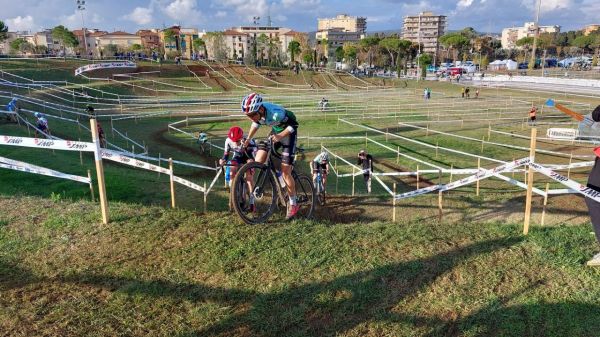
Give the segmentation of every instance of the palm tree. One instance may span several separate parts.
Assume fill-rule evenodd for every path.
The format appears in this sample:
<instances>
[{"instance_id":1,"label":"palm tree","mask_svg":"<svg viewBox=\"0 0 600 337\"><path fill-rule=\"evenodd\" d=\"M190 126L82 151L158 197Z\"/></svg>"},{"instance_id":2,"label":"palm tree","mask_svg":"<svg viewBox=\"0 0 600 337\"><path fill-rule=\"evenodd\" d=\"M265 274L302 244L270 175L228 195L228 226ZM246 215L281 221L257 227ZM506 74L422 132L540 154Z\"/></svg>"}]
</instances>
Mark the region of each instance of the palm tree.
<instances>
[{"instance_id":1,"label":"palm tree","mask_svg":"<svg viewBox=\"0 0 600 337\"><path fill-rule=\"evenodd\" d=\"M295 60L295 56L300 54L301 53L300 44L298 41L294 40L290 42L290 43L288 46L288 52L290 52L291 56L291 62L292 64Z\"/></svg>"},{"instance_id":2,"label":"palm tree","mask_svg":"<svg viewBox=\"0 0 600 337\"><path fill-rule=\"evenodd\" d=\"M194 49L197 51L202 48L204 55L205 58L207 58L207 50L206 43L203 39L197 38L198 39L194 39L193 44Z\"/></svg>"}]
</instances>

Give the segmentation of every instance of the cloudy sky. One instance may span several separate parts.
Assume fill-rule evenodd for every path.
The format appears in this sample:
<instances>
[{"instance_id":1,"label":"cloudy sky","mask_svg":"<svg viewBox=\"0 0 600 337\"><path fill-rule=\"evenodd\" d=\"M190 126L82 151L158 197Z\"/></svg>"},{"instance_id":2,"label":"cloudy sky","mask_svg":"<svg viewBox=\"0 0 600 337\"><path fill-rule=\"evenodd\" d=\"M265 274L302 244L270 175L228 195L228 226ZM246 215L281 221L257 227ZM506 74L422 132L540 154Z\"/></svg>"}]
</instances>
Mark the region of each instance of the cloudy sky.
<instances>
[{"instance_id":1,"label":"cloudy sky","mask_svg":"<svg viewBox=\"0 0 600 337\"><path fill-rule=\"evenodd\" d=\"M133 32L140 28L160 28L174 24L208 30L221 30L235 25L252 24L252 16L261 16L261 24L266 24L266 18L269 12L274 25L285 26L300 31L316 31L317 18L332 17L339 13L346 13L353 16L367 16L367 31L400 29L403 16L415 14L421 11L428 10L447 15L450 29L459 29L470 25L479 31L500 32L503 27L520 26L526 21L533 21L536 0L345 0L87 0L87 9L84 13L85 26L109 31L122 30ZM0 0L0 19L8 25L10 30L37 30L62 24L72 29L82 27L82 17L76 10L76 0ZM581 29L585 24L600 23L600 0L543 0L540 23L544 25L561 25L564 30Z\"/></svg>"}]
</instances>

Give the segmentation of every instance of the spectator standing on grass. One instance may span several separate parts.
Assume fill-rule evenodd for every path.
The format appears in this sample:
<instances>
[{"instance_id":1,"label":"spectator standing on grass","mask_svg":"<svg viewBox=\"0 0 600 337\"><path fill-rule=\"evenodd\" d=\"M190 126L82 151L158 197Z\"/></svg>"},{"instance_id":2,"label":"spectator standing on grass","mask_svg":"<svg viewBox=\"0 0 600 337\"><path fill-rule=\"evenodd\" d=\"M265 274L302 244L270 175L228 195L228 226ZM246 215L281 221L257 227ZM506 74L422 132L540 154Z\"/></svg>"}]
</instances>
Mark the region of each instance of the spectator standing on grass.
<instances>
[{"instance_id":1,"label":"spectator standing on grass","mask_svg":"<svg viewBox=\"0 0 600 337\"><path fill-rule=\"evenodd\" d=\"M431 99L431 95L432 91L431 88L427 88L427 98L428 100Z\"/></svg>"},{"instance_id":2,"label":"spectator standing on grass","mask_svg":"<svg viewBox=\"0 0 600 337\"><path fill-rule=\"evenodd\" d=\"M468 87L466 87L465 92L466 98L470 98L470 88Z\"/></svg>"},{"instance_id":3,"label":"spectator standing on grass","mask_svg":"<svg viewBox=\"0 0 600 337\"><path fill-rule=\"evenodd\" d=\"M478 98L479 96L480 91L479 88L477 88L475 94L475 98Z\"/></svg>"},{"instance_id":4,"label":"spectator standing on grass","mask_svg":"<svg viewBox=\"0 0 600 337\"><path fill-rule=\"evenodd\" d=\"M465 98L465 87L462 87L461 92L461 97L464 98Z\"/></svg>"},{"instance_id":5,"label":"spectator standing on grass","mask_svg":"<svg viewBox=\"0 0 600 337\"><path fill-rule=\"evenodd\" d=\"M585 198L586 203L594 230L597 241L600 245L600 203L590 198ZM587 187L595 191L600 192L600 147L596 147L594 150L595 156L596 154L594 165L589 175L587 183ZM592 132L600 136L600 105L598 105L591 114L587 115L581 123L583 127L589 128L591 133ZM596 267L600 266L600 253L597 253L592 259L587 262L587 265Z\"/></svg>"},{"instance_id":6,"label":"spectator standing on grass","mask_svg":"<svg viewBox=\"0 0 600 337\"><path fill-rule=\"evenodd\" d=\"M535 120L536 122L537 107L533 105L532 106L529 112L529 124L533 126L537 125L536 124Z\"/></svg>"},{"instance_id":7,"label":"spectator standing on grass","mask_svg":"<svg viewBox=\"0 0 600 337\"><path fill-rule=\"evenodd\" d=\"M428 90L426 87L423 92L423 96L424 100L427 100L428 98Z\"/></svg>"},{"instance_id":8,"label":"spectator standing on grass","mask_svg":"<svg viewBox=\"0 0 600 337\"><path fill-rule=\"evenodd\" d=\"M371 155L367 154L365 150L361 150L359 151L357 164L362 166L363 172L363 177L366 184L367 190L367 191L370 195L371 192L371 178L373 170L373 159Z\"/></svg>"}]
</instances>

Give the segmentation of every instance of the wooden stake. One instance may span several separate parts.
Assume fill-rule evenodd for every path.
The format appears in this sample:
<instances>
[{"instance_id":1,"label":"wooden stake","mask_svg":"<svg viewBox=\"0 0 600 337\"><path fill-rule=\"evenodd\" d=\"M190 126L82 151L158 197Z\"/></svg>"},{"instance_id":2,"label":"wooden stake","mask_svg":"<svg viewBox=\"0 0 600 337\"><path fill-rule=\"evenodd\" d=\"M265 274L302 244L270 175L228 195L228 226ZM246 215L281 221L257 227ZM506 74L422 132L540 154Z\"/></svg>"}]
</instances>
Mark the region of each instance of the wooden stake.
<instances>
[{"instance_id":1,"label":"wooden stake","mask_svg":"<svg viewBox=\"0 0 600 337\"><path fill-rule=\"evenodd\" d=\"M173 162L172 158L169 158L170 181L171 200L171 204L172 208L175 208L176 206L175 187L174 176Z\"/></svg>"},{"instance_id":2,"label":"wooden stake","mask_svg":"<svg viewBox=\"0 0 600 337\"><path fill-rule=\"evenodd\" d=\"M476 196L479 196L480 188L480 180L477 180L476 183ZM478 161L477 163L478 167L478 171L480 171L481 167L480 163L481 159L479 158L478 157Z\"/></svg>"},{"instance_id":3,"label":"wooden stake","mask_svg":"<svg viewBox=\"0 0 600 337\"><path fill-rule=\"evenodd\" d=\"M435 157L437 159L438 157L438 153L439 143L440 142L436 141Z\"/></svg>"},{"instance_id":4,"label":"wooden stake","mask_svg":"<svg viewBox=\"0 0 600 337\"><path fill-rule=\"evenodd\" d=\"M524 236L528 234L530 221L531 210L532 192L534 176L534 172L532 166L528 164L528 171L527 188L525 210L525 215L523 232ZM537 130L534 126L531 130L530 156L530 160L533 161L535 160L535 154L536 142Z\"/></svg>"},{"instance_id":5,"label":"wooden stake","mask_svg":"<svg viewBox=\"0 0 600 337\"><path fill-rule=\"evenodd\" d=\"M355 196L355 169L353 166L352 182L352 196Z\"/></svg>"},{"instance_id":6,"label":"wooden stake","mask_svg":"<svg viewBox=\"0 0 600 337\"><path fill-rule=\"evenodd\" d=\"M567 176L570 180L570 173L571 169L570 165L572 164L572 159L573 155L572 150L570 154L569 165L567 175Z\"/></svg>"},{"instance_id":7,"label":"wooden stake","mask_svg":"<svg viewBox=\"0 0 600 337\"><path fill-rule=\"evenodd\" d=\"M419 165L417 165L416 168L416 188L418 191L419 187L419 183L420 179L419 172Z\"/></svg>"},{"instance_id":8,"label":"wooden stake","mask_svg":"<svg viewBox=\"0 0 600 337\"><path fill-rule=\"evenodd\" d=\"M548 199L549 183L546 183L546 187L545 192L543 208L542 212L541 221L541 226L544 226L545 216L547 205Z\"/></svg>"},{"instance_id":9,"label":"wooden stake","mask_svg":"<svg viewBox=\"0 0 600 337\"><path fill-rule=\"evenodd\" d=\"M440 191L438 193L438 221L440 222L442 221L443 211L443 193L444 192Z\"/></svg>"},{"instance_id":10,"label":"wooden stake","mask_svg":"<svg viewBox=\"0 0 600 337\"><path fill-rule=\"evenodd\" d=\"M207 211L207 195L206 191L207 187L206 186L206 182L204 182L204 199L203 197L204 205L204 213L208 212Z\"/></svg>"},{"instance_id":11,"label":"wooden stake","mask_svg":"<svg viewBox=\"0 0 600 337\"><path fill-rule=\"evenodd\" d=\"M395 182L393 185L393 198L392 202L393 206L392 221L395 222L396 222L396 200L395 195L396 197L396 189L397 185Z\"/></svg>"},{"instance_id":12,"label":"wooden stake","mask_svg":"<svg viewBox=\"0 0 600 337\"><path fill-rule=\"evenodd\" d=\"M484 148L485 136L482 137L481 146L481 153L483 153Z\"/></svg>"},{"instance_id":13,"label":"wooden stake","mask_svg":"<svg viewBox=\"0 0 600 337\"><path fill-rule=\"evenodd\" d=\"M80 165L84 166L83 165L83 155L82 151L79 151L80 159ZM81 142L81 140L79 137L79 142Z\"/></svg>"},{"instance_id":14,"label":"wooden stake","mask_svg":"<svg viewBox=\"0 0 600 337\"><path fill-rule=\"evenodd\" d=\"M386 139L386 143L388 140L389 128L386 128L386 135L385 133Z\"/></svg>"},{"instance_id":15,"label":"wooden stake","mask_svg":"<svg viewBox=\"0 0 600 337\"><path fill-rule=\"evenodd\" d=\"M102 218L103 224L108 224L109 220L108 208L107 201L105 183L103 166L101 154L100 140L98 135L97 122L95 119L90 119L90 124L92 135L92 139L95 144L95 150L94 152L96 169L97 173L99 195L101 208Z\"/></svg>"},{"instance_id":16,"label":"wooden stake","mask_svg":"<svg viewBox=\"0 0 600 337\"><path fill-rule=\"evenodd\" d=\"M95 202L95 199L93 185L91 175L91 170L88 169L87 171L88 175L88 178L90 181L89 185L90 189L92 202Z\"/></svg>"},{"instance_id":17,"label":"wooden stake","mask_svg":"<svg viewBox=\"0 0 600 337\"><path fill-rule=\"evenodd\" d=\"M399 150L399 145L397 148L397 159L396 163L399 164L399 159L400 155Z\"/></svg>"}]
</instances>

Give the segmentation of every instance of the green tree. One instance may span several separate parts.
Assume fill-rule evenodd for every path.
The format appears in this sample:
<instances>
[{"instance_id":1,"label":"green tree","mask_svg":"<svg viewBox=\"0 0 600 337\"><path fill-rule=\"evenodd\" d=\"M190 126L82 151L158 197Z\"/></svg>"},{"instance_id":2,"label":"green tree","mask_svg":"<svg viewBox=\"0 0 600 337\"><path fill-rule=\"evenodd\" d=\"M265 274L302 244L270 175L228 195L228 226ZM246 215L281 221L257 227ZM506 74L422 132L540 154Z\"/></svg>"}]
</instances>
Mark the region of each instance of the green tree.
<instances>
[{"instance_id":1,"label":"green tree","mask_svg":"<svg viewBox=\"0 0 600 337\"><path fill-rule=\"evenodd\" d=\"M360 40L359 44L363 51L367 52L369 66L372 66L373 60L373 54L381 39L377 36L371 36Z\"/></svg>"},{"instance_id":2,"label":"green tree","mask_svg":"<svg viewBox=\"0 0 600 337\"><path fill-rule=\"evenodd\" d=\"M229 49L227 48L224 36L222 32L209 32L205 35L206 43L212 47L213 55L214 59L220 62L226 61L228 59Z\"/></svg>"},{"instance_id":3,"label":"green tree","mask_svg":"<svg viewBox=\"0 0 600 337\"><path fill-rule=\"evenodd\" d=\"M133 51L137 51L142 50L142 46L139 44L134 44L131 46L131 50Z\"/></svg>"},{"instance_id":4,"label":"green tree","mask_svg":"<svg viewBox=\"0 0 600 337\"><path fill-rule=\"evenodd\" d=\"M259 55L258 59L263 63L264 63L265 55L265 51L267 50L269 43L269 39L267 35L263 33L261 33L257 38L257 47Z\"/></svg>"},{"instance_id":5,"label":"green tree","mask_svg":"<svg viewBox=\"0 0 600 337\"><path fill-rule=\"evenodd\" d=\"M343 46L344 53L344 57L351 62L354 62L356 59L358 51L356 44L352 43L345 43Z\"/></svg>"},{"instance_id":6,"label":"green tree","mask_svg":"<svg viewBox=\"0 0 600 337\"><path fill-rule=\"evenodd\" d=\"M390 57L390 66L393 67L396 65L397 60L398 59L394 57L398 54L400 46L400 39L396 37L387 37L379 41L379 47L384 50L387 51Z\"/></svg>"},{"instance_id":7,"label":"green tree","mask_svg":"<svg viewBox=\"0 0 600 337\"><path fill-rule=\"evenodd\" d=\"M23 38L18 38L12 41L11 41L9 45L11 50L17 53L22 53L33 52L34 50L34 46Z\"/></svg>"},{"instance_id":8,"label":"green tree","mask_svg":"<svg viewBox=\"0 0 600 337\"><path fill-rule=\"evenodd\" d=\"M7 39L8 35L8 26L5 25L3 21L0 20L0 42L1 42Z\"/></svg>"},{"instance_id":9,"label":"green tree","mask_svg":"<svg viewBox=\"0 0 600 337\"><path fill-rule=\"evenodd\" d=\"M205 57L207 57L207 50L206 43L203 39L197 38L193 40L193 46L196 51L198 51L201 49L203 50L204 56Z\"/></svg>"},{"instance_id":10,"label":"green tree","mask_svg":"<svg viewBox=\"0 0 600 337\"><path fill-rule=\"evenodd\" d=\"M304 53L303 60L305 64L310 64L308 63L314 62L313 57L311 53L306 53L305 55Z\"/></svg>"},{"instance_id":11,"label":"green tree","mask_svg":"<svg viewBox=\"0 0 600 337\"><path fill-rule=\"evenodd\" d=\"M590 50L591 46L594 42L594 37L593 35L583 36L583 35L578 37L572 41L571 45L582 49L585 51L586 50Z\"/></svg>"},{"instance_id":12,"label":"green tree","mask_svg":"<svg viewBox=\"0 0 600 337\"><path fill-rule=\"evenodd\" d=\"M418 59L419 65L421 69L421 77L425 79L426 75L427 67L432 64L433 60L433 57L429 54L425 53L420 55Z\"/></svg>"},{"instance_id":13,"label":"green tree","mask_svg":"<svg viewBox=\"0 0 600 337\"><path fill-rule=\"evenodd\" d=\"M58 41L63 48L66 55L66 48L68 47L72 48L77 47L79 43L76 37L73 33L63 26L59 25L52 29L51 33L53 40Z\"/></svg>"},{"instance_id":14,"label":"green tree","mask_svg":"<svg viewBox=\"0 0 600 337\"><path fill-rule=\"evenodd\" d=\"M295 56L300 54L301 52L300 46L300 42L294 40L290 42L288 46L288 52L290 53L291 57L291 62L293 63L295 60Z\"/></svg>"},{"instance_id":15,"label":"green tree","mask_svg":"<svg viewBox=\"0 0 600 337\"><path fill-rule=\"evenodd\" d=\"M463 51L470 43L471 39L458 32L452 32L454 33L445 34L439 38L439 42L447 49L447 57L449 57L449 53L453 50L453 60L455 63L458 57L459 57L459 53Z\"/></svg>"},{"instance_id":16,"label":"green tree","mask_svg":"<svg viewBox=\"0 0 600 337\"><path fill-rule=\"evenodd\" d=\"M177 32L175 30L171 29L167 29L163 31L163 34L164 42L163 48L166 53L167 45L168 43L168 49L171 50L176 47L176 43L178 36ZM173 43L175 43L175 46L173 46Z\"/></svg>"},{"instance_id":17,"label":"green tree","mask_svg":"<svg viewBox=\"0 0 600 337\"><path fill-rule=\"evenodd\" d=\"M335 50L335 54L336 60L337 62L341 62L344 58L345 54L344 50L342 46L338 46Z\"/></svg>"}]
</instances>

